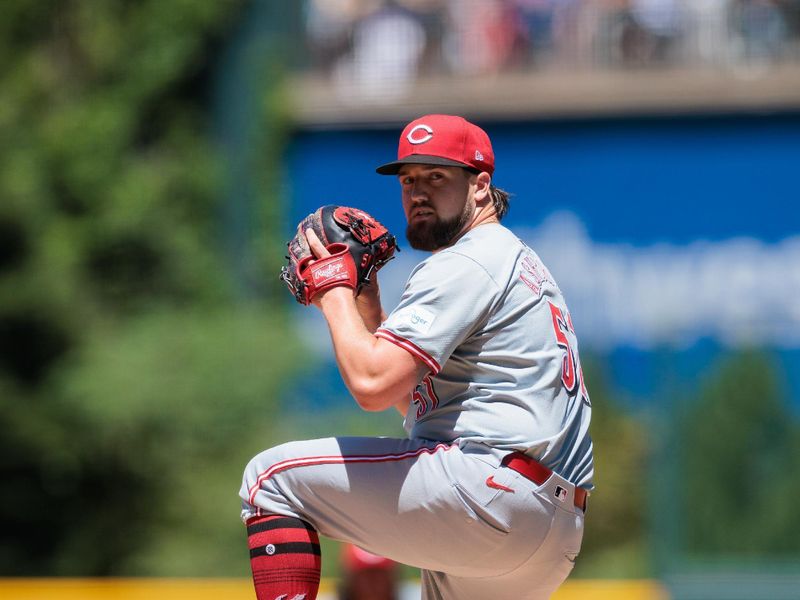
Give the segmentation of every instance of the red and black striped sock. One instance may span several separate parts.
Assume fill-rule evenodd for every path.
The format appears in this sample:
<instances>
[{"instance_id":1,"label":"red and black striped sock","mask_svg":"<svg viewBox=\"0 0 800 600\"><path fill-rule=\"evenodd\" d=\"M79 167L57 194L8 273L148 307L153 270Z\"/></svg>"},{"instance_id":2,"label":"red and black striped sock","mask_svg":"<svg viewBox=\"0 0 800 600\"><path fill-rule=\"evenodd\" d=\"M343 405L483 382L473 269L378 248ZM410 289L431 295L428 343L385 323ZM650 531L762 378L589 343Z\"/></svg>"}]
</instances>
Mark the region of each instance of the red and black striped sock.
<instances>
[{"instance_id":1,"label":"red and black striped sock","mask_svg":"<svg viewBox=\"0 0 800 600\"><path fill-rule=\"evenodd\" d=\"M275 515L250 518L247 522L247 529L254 585L258 600L316 600L320 581L321 555L318 534L311 525L298 518Z\"/></svg>"}]
</instances>

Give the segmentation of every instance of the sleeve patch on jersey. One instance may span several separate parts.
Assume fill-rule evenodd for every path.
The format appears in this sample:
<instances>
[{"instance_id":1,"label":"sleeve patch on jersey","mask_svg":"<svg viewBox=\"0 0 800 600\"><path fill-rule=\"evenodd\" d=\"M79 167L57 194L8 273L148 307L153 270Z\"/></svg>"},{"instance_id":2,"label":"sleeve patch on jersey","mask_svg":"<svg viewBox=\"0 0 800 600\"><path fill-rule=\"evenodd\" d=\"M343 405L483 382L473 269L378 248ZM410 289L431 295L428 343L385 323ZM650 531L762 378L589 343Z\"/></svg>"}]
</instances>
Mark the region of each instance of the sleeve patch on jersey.
<instances>
[{"instance_id":1,"label":"sleeve patch on jersey","mask_svg":"<svg viewBox=\"0 0 800 600\"><path fill-rule=\"evenodd\" d=\"M430 329L436 317L434 313L420 307L408 306L400 311L397 317L397 324L405 325L414 330L420 333L427 333Z\"/></svg>"}]
</instances>

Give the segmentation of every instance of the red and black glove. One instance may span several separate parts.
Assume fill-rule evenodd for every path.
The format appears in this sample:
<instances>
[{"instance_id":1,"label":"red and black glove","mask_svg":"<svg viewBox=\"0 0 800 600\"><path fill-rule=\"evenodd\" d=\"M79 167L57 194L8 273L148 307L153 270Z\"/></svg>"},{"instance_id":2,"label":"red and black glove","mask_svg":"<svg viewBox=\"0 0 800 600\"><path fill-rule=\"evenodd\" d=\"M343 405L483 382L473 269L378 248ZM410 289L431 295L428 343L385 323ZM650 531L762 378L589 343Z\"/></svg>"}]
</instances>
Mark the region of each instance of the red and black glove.
<instances>
[{"instance_id":1,"label":"red and black glove","mask_svg":"<svg viewBox=\"0 0 800 600\"><path fill-rule=\"evenodd\" d=\"M397 247L395 237L380 223L367 213L354 208L332 205L325 205L299 222L294 238L288 242L288 265L282 268L281 277L298 302L307 306L317 293L333 287L344 286L354 289L357 295L365 284L369 283L372 275L392 258ZM311 228L332 256L317 259L313 256L305 235L307 229Z\"/></svg>"}]
</instances>

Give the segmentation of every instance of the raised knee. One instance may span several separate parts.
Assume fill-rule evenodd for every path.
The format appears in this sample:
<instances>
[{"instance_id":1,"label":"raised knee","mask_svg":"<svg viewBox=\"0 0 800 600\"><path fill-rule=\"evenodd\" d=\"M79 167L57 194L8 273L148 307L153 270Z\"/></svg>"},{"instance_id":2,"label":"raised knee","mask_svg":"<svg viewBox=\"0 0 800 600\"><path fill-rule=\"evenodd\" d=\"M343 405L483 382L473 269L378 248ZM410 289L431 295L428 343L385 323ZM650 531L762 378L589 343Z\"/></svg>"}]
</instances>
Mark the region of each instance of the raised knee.
<instances>
[{"instance_id":1,"label":"raised knee","mask_svg":"<svg viewBox=\"0 0 800 600\"><path fill-rule=\"evenodd\" d=\"M266 476L268 475L271 468L278 460L276 456L276 448L271 448L261 452L249 460L245 468L243 475L243 488L251 490L261 484Z\"/></svg>"},{"instance_id":2,"label":"raised knee","mask_svg":"<svg viewBox=\"0 0 800 600\"><path fill-rule=\"evenodd\" d=\"M294 509L292 499L286 495L284 487L277 482L282 471L282 467L291 459L291 443L287 443L266 450L253 457L248 463L244 471L240 496L242 500L242 517L245 521L249 518L258 514L268 513L283 514L294 514Z\"/></svg>"},{"instance_id":3,"label":"raised knee","mask_svg":"<svg viewBox=\"0 0 800 600\"><path fill-rule=\"evenodd\" d=\"M254 494L261 488L274 488L270 484L274 476L280 473L287 460L292 459L292 441L265 450L255 456L249 461L244 470L242 488L242 499L252 503Z\"/></svg>"}]
</instances>

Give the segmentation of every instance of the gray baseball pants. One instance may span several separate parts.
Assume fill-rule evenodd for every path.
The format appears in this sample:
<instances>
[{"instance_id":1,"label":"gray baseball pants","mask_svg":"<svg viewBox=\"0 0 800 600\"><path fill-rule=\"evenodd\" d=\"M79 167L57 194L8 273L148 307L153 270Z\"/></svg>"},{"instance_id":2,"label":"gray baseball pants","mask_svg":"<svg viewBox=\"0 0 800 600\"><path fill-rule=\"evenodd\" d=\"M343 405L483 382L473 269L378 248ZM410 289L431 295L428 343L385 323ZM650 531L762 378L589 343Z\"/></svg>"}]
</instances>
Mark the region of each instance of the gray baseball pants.
<instances>
[{"instance_id":1,"label":"gray baseball pants","mask_svg":"<svg viewBox=\"0 0 800 600\"><path fill-rule=\"evenodd\" d=\"M353 543L369 551L422 569L423 600L532 600L549 597L570 573L580 549L585 514L573 504L574 487L555 473L541 486L499 463L505 453L477 443L447 444L418 439L340 437L286 443L258 454L246 467L241 492L244 519L260 514L280 514L298 517L312 524L324 536Z\"/></svg>"}]
</instances>

